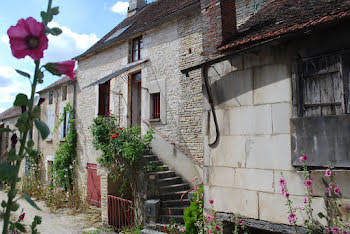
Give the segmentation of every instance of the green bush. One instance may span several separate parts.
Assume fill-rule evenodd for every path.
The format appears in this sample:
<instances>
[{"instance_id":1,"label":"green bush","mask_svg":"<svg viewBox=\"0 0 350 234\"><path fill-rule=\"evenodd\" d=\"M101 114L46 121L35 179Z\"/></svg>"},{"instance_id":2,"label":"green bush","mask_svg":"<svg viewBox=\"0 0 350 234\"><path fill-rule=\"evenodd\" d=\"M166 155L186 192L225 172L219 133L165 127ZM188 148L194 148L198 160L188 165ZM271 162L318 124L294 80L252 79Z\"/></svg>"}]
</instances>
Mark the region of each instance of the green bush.
<instances>
[{"instance_id":1,"label":"green bush","mask_svg":"<svg viewBox=\"0 0 350 234\"><path fill-rule=\"evenodd\" d=\"M184 210L184 219L186 230L185 232L191 234L196 234L200 232L198 225L199 223L203 223L203 194L202 196L200 195L204 193L204 189L202 185L200 185L199 187L198 185L198 190L195 190L194 194L194 198L191 202L189 207Z\"/></svg>"}]
</instances>

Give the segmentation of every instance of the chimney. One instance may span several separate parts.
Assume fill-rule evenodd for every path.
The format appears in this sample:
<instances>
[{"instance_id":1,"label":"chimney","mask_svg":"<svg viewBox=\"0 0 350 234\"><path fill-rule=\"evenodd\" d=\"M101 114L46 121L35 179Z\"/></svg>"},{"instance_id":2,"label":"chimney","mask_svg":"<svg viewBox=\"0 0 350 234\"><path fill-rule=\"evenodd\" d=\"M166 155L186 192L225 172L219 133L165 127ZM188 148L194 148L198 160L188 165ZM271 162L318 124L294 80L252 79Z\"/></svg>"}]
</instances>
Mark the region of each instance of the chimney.
<instances>
[{"instance_id":1,"label":"chimney","mask_svg":"<svg viewBox=\"0 0 350 234\"><path fill-rule=\"evenodd\" d=\"M127 17L129 17L133 15L145 6L147 5L147 4L146 0L130 0L129 3L129 5Z\"/></svg>"},{"instance_id":2,"label":"chimney","mask_svg":"<svg viewBox=\"0 0 350 234\"><path fill-rule=\"evenodd\" d=\"M217 48L230 38L232 37L237 30L236 19L236 11L235 0L201 0L201 6L203 21L203 50L204 56L206 60L213 58L217 55Z\"/></svg>"}]
</instances>

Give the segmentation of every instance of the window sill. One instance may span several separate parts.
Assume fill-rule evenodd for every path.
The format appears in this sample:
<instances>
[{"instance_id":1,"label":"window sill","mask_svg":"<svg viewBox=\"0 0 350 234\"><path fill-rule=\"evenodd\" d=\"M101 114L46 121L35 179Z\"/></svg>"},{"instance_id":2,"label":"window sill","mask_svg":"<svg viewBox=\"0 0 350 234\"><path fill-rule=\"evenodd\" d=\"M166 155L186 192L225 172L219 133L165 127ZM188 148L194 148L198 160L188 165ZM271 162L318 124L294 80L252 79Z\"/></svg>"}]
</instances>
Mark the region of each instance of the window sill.
<instances>
[{"instance_id":1,"label":"window sill","mask_svg":"<svg viewBox=\"0 0 350 234\"><path fill-rule=\"evenodd\" d=\"M157 119L150 119L149 122L161 122L161 119L159 118L155 118Z\"/></svg>"},{"instance_id":2,"label":"window sill","mask_svg":"<svg viewBox=\"0 0 350 234\"><path fill-rule=\"evenodd\" d=\"M46 142L51 142L52 144L53 140L52 138L50 139L46 139Z\"/></svg>"},{"instance_id":3,"label":"window sill","mask_svg":"<svg viewBox=\"0 0 350 234\"><path fill-rule=\"evenodd\" d=\"M61 142L65 142L65 138L60 138L59 141Z\"/></svg>"}]
</instances>

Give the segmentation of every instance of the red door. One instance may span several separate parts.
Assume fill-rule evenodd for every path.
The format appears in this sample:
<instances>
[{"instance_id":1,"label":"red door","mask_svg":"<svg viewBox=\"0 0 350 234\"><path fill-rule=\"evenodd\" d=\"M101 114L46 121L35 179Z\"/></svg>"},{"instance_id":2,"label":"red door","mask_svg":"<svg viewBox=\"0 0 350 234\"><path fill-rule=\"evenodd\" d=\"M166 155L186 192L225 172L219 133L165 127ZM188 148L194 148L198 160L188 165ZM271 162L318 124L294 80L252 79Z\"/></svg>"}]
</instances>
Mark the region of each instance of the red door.
<instances>
[{"instance_id":1,"label":"red door","mask_svg":"<svg viewBox=\"0 0 350 234\"><path fill-rule=\"evenodd\" d=\"M87 180L88 186L88 202L92 205L96 206L101 207L101 191L100 180L100 176L97 175L97 164L89 164L88 162L87 166L88 182Z\"/></svg>"}]
</instances>

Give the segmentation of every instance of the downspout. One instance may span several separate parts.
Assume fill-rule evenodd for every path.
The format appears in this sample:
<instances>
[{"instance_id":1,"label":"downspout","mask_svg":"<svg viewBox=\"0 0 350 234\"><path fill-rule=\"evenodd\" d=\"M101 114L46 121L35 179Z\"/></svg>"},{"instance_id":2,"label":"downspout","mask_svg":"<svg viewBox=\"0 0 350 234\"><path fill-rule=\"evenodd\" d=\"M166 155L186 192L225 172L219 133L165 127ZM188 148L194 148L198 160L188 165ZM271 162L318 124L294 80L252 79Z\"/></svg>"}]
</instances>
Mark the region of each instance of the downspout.
<instances>
[{"instance_id":1,"label":"downspout","mask_svg":"<svg viewBox=\"0 0 350 234\"><path fill-rule=\"evenodd\" d=\"M73 84L73 101L72 105L73 109L73 114L72 118L75 119L75 105L76 91L76 86L74 81Z\"/></svg>"},{"instance_id":2,"label":"downspout","mask_svg":"<svg viewBox=\"0 0 350 234\"><path fill-rule=\"evenodd\" d=\"M211 143L207 144L211 147L215 147L219 141L220 135L217 118L216 114L215 107L209 85L208 76L208 65L206 64L204 64L201 69L202 70L202 74L204 81L205 87L208 97L208 99L211 109L215 126L216 133L215 140Z\"/></svg>"}]
</instances>

